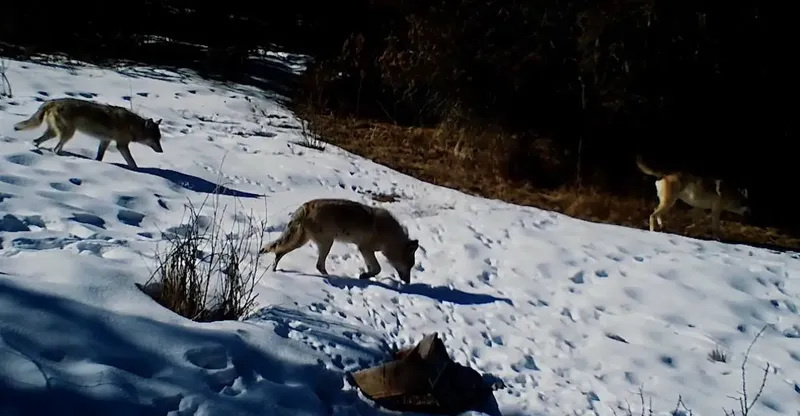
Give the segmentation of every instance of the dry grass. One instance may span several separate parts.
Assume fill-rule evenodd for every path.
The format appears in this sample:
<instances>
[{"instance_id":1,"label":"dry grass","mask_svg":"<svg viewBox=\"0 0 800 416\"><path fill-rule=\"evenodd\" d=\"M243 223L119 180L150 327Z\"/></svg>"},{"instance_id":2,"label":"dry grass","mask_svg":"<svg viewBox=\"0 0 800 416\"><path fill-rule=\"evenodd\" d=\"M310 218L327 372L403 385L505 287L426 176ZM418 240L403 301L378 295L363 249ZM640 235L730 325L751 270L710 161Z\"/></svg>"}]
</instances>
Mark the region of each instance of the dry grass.
<instances>
[{"instance_id":1,"label":"dry grass","mask_svg":"<svg viewBox=\"0 0 800 416\"><path fill-rule=\"evenodd\" d=\"M309 149L320 151L325 151L325 143L319 139L319 137L308 128L309 122L304 120L299 120L301 125L301 140L292 142L295 144Z\"/></svg>"},{"instance_id":2,"label":"dry grass","mask_svg":"<svg viewBox=\"0 0 800 416\"><path fill-rule=\"evenodd\" d=\"M521 205L533 206L596 222L617 224L646 230L649 216L657 202L655 194L649 198L619 196L593 189L566 188L554 191L544 191L508 180L501 170L501 161L486 152L478 152L465 146L464 136L475 133L461 130L445 131L441 128L409 128L391 124L333 117L310 112L300 107L297 112L310 122L310 129L330 143L419 179L475 195L498 199ZM800 249L800 239L773 228L762 228L742 223L736 216L723 213L722 226L726 241L781 250ZM711 238L710 215L691 210L684 204L678 204L665 219L665 231L705 239ZM482 145L491 145L492 137L481 137Z\"/></svg>"},{"instance_id":3,"label":"dry grass","mask_svg":"<svg viewBox=\"0 0 800 416\"><path fill-rule=\"evenodd\" d=\"M199 322L210 322L224 320L237 320L249 314L256 305L255 287L266 270L258 267L261 247L265 241L266 225L264 221L256 221L251 213L248 217L241 212L236 213L238 219L230 230L223 229L221 220L226 210L215 205L212 217L201 215L202 207L198 210L190 204L187 208L188 218L174 231L163 233L167 247L156 255L157 267L146 284L139 287L159 304L184 317Z\"/></svg>"},{"instance_id":4,"label":"dry grass","mask_svg":"<svg viewBox=\"0 0 800 416\"><path fill-rule=\"evenodd\" d=\"M7 61L0 59L0 97L13 98L13 94L11 85L6 75L8 67Z\"/></svg>"},{"instance_id":5,"label":"dry grass","mask_svg":"<svg viewBox=\"0 0 800 416\"><path fill-rule=\"evenodd\" d=\"M713 350L710 351L708 355L708 359L713 362L717 362L728 363L728 357L726 353L717 345Z\"/></svg>"}]
</instances>

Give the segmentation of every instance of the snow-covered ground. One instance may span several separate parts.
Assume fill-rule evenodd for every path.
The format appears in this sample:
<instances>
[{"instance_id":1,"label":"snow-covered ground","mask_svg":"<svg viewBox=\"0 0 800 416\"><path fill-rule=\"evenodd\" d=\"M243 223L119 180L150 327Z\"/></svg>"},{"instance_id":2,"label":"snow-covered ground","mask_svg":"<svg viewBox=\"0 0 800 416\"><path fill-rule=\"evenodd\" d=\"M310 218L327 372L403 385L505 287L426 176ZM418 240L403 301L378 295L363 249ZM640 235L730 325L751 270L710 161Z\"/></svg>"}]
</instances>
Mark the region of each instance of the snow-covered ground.
<instances>
[{"instance_id":1,"label":"snow-covered ground","mask_svg":"<svg viewBox=\"0 0 800 416\"><path fill-rule=\"evenodd\" d=\"M722 408L739 408L734 398L742 388L740 369L746 348L763 325L770 325L751 352L747 378L752 399L767 363L772 366L764 393L752 411L759 415L800 415L800 261L795 255L586 222L550 212L470 196L419 181L331 146L321 152L293 144L300 136L298 121L269 94L247 86L223 86L183 73L134 67L113 71L87 67L65 68L9 60L7 74L15 97L0 100L0 407L1 414L292 415L381 414L345 382L345 372L382 360L389 348L413 345L427 332L439 332L454 359L502 379L507 387L494 393L503 415L612 415L629 406L638 415L640 385L658 415L671 412L679 396L695 415L722 415ZM365 266L354 247L337 243L327 263L331 278L320 278L314 267L316 249L310 244L284 257L279 273L266 272L258 287L259 311L242 322L194 323L163 309L134 286L148 280L163 231L180 225L187 201L200 205L220 180L230 191L219 199L229 220L251 210L267 219L275 239L299 203L315 197L343 197L374 204L367 191L400 194L400 201L382 204L395 213L421 243L411 285L402 286L383 258L384 272L374 282L351 279ZM44 98L78 96L128 106L147 117L163 118L163 155L135 143L130 149L141 169L130 171L112 145L103 162L92 161L98 142L79 133L64 149L74 156L56 156L49 151L55 139L36 152L30 142L43 131L14 132L12 125L33 113ZM707 356L716 345L728 353L728 363L710 361ZM264 269L273 258L262 258Z\"/></svg>"}]
</instances>

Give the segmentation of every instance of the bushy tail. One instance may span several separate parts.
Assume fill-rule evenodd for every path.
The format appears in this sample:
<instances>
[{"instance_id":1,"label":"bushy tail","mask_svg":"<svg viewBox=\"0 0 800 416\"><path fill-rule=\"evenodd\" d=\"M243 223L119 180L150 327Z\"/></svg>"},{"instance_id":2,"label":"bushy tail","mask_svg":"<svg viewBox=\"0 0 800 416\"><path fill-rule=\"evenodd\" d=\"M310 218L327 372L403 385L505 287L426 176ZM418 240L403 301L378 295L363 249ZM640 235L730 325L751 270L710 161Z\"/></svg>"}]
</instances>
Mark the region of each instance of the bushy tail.
<instances>
[{"instance_id":1,"label":"bushy tail","mask_svg":"<svg viewBox=\"0 0 800 416\"><path fill-rule=\"evenodd\" d=\"M25 120L19 122L14 125L14 130L18 131L23 130L32 129L40 126L44 119L45 114L49 108L48 103L46 103L41 105L37 111L29 118Z\"/></svg>"},{"instance_id":2,"label":"bushy tail","mask_svg":"<svg viewBox=\"0 0 800 416\"><path fill-rule=\"evenodd\" d=\"M286 251L282 248L287 248L297 246L305 242L305 229L303 223L306 219L308 214L305 205L303 205L296 210L282 235L274 241L267 244L261 249L261 253L270 253L278 251Z\"/></svg>"},{"instance_id":3,"label":"bushy tail","mask_svg":"<svg viewBox=\"0 0 800 416\"><path fill-rule=\"evenodd\" d=\"M643 159L641 156L637 156L636 159L636 163L638 168L644 173L648 175L655 176L660 178L666 176L663 172L658 172L652 169L645 164Z\"/></svg>"}]
</instances>

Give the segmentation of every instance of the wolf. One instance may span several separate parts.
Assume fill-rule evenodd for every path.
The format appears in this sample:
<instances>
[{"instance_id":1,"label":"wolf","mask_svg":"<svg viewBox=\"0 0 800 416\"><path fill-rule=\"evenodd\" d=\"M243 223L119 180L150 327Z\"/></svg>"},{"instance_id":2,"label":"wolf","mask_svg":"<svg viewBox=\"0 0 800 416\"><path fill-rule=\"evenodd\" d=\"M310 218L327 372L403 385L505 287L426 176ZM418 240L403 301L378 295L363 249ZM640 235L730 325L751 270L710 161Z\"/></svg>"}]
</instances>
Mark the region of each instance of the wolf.
<instances>
[{"instance_id":1,"label":"wolf","mask_svg":"<svg viewBox=\"0 0 800 416\"><path fill-rule=\"evenodd\" d=\"M44 102L30 118L14 125L15 131L34 129L46 121L47 129L34 143L36 147L53 138L58 137L59 141L52 151L59 155L64 146L74 135L78 131L100 140L96 160L101 161L110 143L114 140L118 149L129 167L138 168L129 150L129 145L132 141L150 146L156 153L164 153L160 143L161 136L160 127L161 120L146 119L125 108L91 101L72 98L57 98Z\"/></svg>"},{"instance_id":2,"label":"wolf","mask_svg":"<svg viewBox=\"0 0 800 416\"><path fill-rule=\"evenodd\" d=\"M317 245L318 253L316 268L323 275L328 275L325 262L334 241L356 244L367 266L367 271L360 274L359 279L369 279L380 273L381 268L374 253L379 250L397 271L400 278L406 284L410 283L410 272L415 263L415 254L419 246L418 240L409 238L407 231L389 211L383 208L368 206L355 201L343 199L313 199L302 204L294 213L286 229L278 239L266 245L261 249L261 253L274 253L273 271L277 270L278 263L282 257L311 240Z\"/></svg>"},{"instance_id":3,"label":"wolf","mask_svg":"<svg viewBox=\"0 0 800 416\"><path fill-rule=\"evenodd\" d=\"M637 167L644 173L658 178L655 182L659 204L649 218L650 231L654 231L656 222L663 228L662 217L680 199L694 208L711 209L713 235L717 240L720 236L720 217L722 211L728 211L744 216L751 212L748 202L748 192L746 188L742 189L732 187L723 180L697 176L684 172L659 172L652 169L644 162L641 156L636 156Z\"/></svg>"}]
</instances>

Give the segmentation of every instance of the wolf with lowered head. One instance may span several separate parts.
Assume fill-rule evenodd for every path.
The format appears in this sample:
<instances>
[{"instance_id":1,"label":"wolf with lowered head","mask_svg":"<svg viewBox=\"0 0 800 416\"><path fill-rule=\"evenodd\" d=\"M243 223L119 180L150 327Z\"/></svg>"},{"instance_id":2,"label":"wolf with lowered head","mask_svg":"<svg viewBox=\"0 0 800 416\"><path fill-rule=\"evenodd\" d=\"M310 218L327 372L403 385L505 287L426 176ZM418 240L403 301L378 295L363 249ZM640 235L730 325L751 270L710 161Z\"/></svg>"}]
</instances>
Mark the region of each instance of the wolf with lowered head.
<instances>
[{"instance_id":1,"label":"wolf with lowered head","mask_svg":"<svg viewBox=\"0 0 800 416\"><path fill-rule=\"evenodd\" d=\"M418 240L409 238L406 230L387 209L365 205L355 201L343 199L314 199L303 203L294 213L286 229L280 237L262 248L261 253L275 253L273 271L277 270L278 263L282 257L311 240L316 244L318 251L316 267L321 274L327 275L325 261L335 241L350 243L357 246L367 266L367 271L360 275L359 279L370 279L382 271L374 252L380 251L397 271L400 278L406 284L410 283L410 274L415 262L415 254L419 246Z\"/></svg>"},{"instance_id":2,"label":"wolf with lowered head","mask_svg":"<svg viewBox=\"0 0 800 416\"><path fill-rule=\"evenodd\" d=\"M129 150L129 143L140 143L148 146L158 153L163 153L160 141L161 137L160 126L161 120L155 121L149 118L144 118L125 108L91 101L72 98L59 98L45 101L31 117L15 124L14 129L18 131L37 128L44 122L48 125L44 133L33 141L36 147L53 138L58 137L59 141L52 151L59 155L64 146L74 135L78 131L100 140L96 160L101 161L110 143L114 142L129 167L136 168L137 166Z\"/></svg>"}]
</instances>

